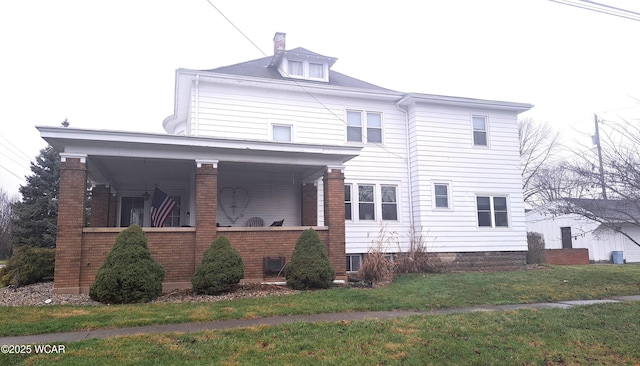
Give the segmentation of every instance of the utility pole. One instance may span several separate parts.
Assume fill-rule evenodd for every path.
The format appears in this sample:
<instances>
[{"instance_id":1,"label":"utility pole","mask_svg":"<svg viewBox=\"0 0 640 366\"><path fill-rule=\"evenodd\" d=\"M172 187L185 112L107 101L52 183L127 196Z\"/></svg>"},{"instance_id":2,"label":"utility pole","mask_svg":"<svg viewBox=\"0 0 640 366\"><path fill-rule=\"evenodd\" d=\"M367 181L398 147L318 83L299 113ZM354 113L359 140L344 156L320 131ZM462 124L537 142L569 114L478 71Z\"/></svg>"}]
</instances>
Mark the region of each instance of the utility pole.
<instances>
[{"instance_id":1,"label":"utility pole","mask_svg":"<svg viewBox=\"0 0 640 366\"><path fill-rule=\"evenodd\" d=\"M603 166L602 153L600 141L599 128L599 123L598 119L597 114L594 114L595 132L594 141L597 146L598 157L599 161L599 168L600 182L602 190L602 196L605 201L607 198L605 185L604 172Z\"/></svg>"}]
</instances>

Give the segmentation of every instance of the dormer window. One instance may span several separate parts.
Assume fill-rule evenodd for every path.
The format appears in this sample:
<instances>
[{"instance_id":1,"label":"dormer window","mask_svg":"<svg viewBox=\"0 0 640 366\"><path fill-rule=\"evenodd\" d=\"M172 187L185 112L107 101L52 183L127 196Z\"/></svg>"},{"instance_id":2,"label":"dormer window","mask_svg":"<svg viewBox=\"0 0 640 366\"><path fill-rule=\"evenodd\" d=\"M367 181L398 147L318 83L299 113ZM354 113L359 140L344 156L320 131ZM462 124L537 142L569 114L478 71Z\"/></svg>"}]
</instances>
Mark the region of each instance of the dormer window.
<instances>
[{"instance_id":1,"label":"dormer window","mask_svg":"<svg viewBox=\"0 0 640 366\"><path fill-rule=\"evenodd\" d=\"M302 79L328 82L328 65L325 63L316 62L319 60L293 60L285 57L283 64L280 70L284 77L289 78ZM286 73L282 72L286 69Z\"/></svg>"},{"instance_id":2,"label":"dormer window","mask_svg":"<svg viewBox=\"0 0 640 366\"><path fill-rule=\"evenodd\" d=\"M312 78L324 79L324 66L323 64L313 63L309 63L309 77Z\"/></svg>"},{"instance_id":3,"label":"dormer window","mask_svg":"<svg viewBox=\"0 0 640 366\"><path fill-rule=\"evenodd\" d=\"M294 76L302 77L304 76L303 69L303 62L297 61L288 61L288 75L296 77Z\"/></svg>"}]
</instances>

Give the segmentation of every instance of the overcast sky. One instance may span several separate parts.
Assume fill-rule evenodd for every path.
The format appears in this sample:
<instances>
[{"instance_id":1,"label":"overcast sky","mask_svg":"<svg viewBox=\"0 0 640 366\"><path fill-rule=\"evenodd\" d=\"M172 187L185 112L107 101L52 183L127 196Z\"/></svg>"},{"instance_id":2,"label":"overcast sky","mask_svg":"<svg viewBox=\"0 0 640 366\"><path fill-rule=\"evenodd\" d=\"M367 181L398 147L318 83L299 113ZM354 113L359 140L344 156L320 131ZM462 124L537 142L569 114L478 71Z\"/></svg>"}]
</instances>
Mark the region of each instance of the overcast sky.
<instances>
[{"instance_id":1,"label":"overcast sky","mask_svg":"<svg viewBox=\"0 0 640 366\"><path fill-rule=\"evenodd\" d=\"M162 121L173 112L174 82L176 68L210 69L272 55L274 32L286 32L287 48L302 47L321 54L338 58L332 69L393 90L530 103L536 105L526 116L551 123L569 138L582 138L575 129L593 134L593 113L608 119L640 119L640 22L541 0L440 0L348 1L326 0L317 3L296 1L210 1L259 48L255 47L206 0L113 0L109 1L67 0L2 0L0 6L0 187L14 195L29 173L29 163L46 144L34 126L58 126L67 117L72 127L163 133ZM640 2L631 0L598 0L603 3L640 13Z\"/></svg>"}]
</instances>

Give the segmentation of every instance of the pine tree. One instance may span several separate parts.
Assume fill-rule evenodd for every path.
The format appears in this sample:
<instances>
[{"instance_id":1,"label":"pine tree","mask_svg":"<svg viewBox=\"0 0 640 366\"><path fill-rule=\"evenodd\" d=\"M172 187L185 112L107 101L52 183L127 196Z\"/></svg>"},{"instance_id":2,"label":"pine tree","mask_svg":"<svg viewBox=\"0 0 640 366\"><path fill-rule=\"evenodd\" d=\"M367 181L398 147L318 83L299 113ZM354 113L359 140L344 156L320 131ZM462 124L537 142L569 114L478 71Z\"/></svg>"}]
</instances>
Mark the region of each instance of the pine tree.
<instances>
[{"instance_id":1,"label":"pine tree","mask_svg":"<svg viewBox=\"0 0 640 366\"><path fill-rule=\"evenodd\" d=\"M47 148L41 150L35 161L31 163L31 170L33 174L27 177L27 184L18 188L23 198L20 202L14 203L12 207L15 219L13 227L13 240L15 246L26 245L37 247L54 248L56 244L58 205L58 199L60 175L59 154L49 145Z\"/></svg>"}]
</instances>

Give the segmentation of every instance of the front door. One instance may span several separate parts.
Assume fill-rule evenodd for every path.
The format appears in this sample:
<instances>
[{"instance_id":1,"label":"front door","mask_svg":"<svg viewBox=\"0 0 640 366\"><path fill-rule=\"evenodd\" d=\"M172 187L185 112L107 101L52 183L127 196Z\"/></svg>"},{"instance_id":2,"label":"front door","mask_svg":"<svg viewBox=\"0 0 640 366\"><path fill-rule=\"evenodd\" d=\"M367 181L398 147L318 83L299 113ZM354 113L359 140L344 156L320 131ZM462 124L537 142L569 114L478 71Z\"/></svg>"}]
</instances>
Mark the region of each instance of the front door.
<instances>
[{"instance_id":1,"label":"front door","mask_svg":"<svg viewBox=\"0 0 640 366\"><path fill-rule=\"evenodd\" d=\"M561 227L561 232L562 248L565 249L571 249L572 247L572 242L571 227Z\"/></svg>"}]
</instances>

